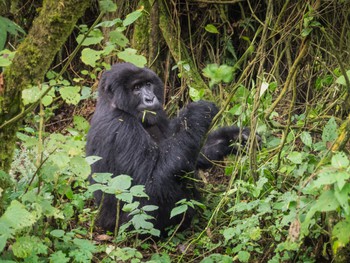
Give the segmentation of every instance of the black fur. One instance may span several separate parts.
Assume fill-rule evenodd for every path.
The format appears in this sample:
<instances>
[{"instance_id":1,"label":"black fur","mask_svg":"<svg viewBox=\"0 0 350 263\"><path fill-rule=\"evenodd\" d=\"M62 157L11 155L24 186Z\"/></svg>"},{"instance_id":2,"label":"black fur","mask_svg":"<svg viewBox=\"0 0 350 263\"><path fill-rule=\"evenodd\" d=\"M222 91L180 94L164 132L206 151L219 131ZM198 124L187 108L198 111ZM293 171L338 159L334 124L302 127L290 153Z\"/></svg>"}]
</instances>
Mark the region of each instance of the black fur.
<instances>
[{"instance_id":1,"label":"black fur","mask_svg":"<svg viewBox=\"0 0 350 263\"><path fill-rule=\"evenodd\" d=\"M178 216L170 219L170 212L174 207L176 202L185 198L196 198L195 188L186 188L187 182L183 175L198 168L206 168L211 166L211 160L220 160L228 154L234 152L234 148L230 145L233 140L238 140L239 131L238 127L226 127L210 133L200 156L200 149L201 143L207 132L213 118L218 111L216 106L212 102L202 101L191 103L181 110L178 117L172 119L168 119L162 107L163 99L163 84L157 75L152 71L146 68L139 68L129 63L114 64L111 69L103 74L99 87L99 96L95 112L91 122L91 126L87 139L86 152L88 156L93 155L103 158L92 165L92 173L107 172L111 173L115 176L122 174L130 175L133 179L133 184L145 185L145 190L149 197L149 201L145 198L141 199L141 206L152 204L158 206L158 210L152 213L155 218L154 227L162 231L168 226L178 224L182 217ZM115 227L116 213L116 200L114 196L106 194L104 198L97 224L106 230L113 231ZM127 213L120 211L120 224L129 221ZM186 212L185 225L189 223L193 215L193 209ZM97 204L101 202L102 194L99 190L94 193ZM249 136L249 130L242 133ZM90 182L94 183L92 176L89 177Z\"/></svg>"}]
</instances>

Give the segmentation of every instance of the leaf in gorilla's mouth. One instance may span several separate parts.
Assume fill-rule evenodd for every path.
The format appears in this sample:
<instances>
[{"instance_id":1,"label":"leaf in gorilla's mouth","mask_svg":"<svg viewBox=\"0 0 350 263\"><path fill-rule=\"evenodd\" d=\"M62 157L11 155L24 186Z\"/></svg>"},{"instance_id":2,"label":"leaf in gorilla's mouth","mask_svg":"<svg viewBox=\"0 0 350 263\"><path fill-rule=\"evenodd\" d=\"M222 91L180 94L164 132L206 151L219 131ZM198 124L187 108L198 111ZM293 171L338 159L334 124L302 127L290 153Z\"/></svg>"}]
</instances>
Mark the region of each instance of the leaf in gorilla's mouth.
<instances>
[{"instance_id":1,"label":"leaf in gorilla's mouth","mask_svg":"<svg viewBox=\"0 0 350 263\"><path fill-rule=\"evenodd\" d=\"M147 110L143 110L142 123L146 122L145 121L146 115L148 113L152 113L150 114L156 115L157 113L153 111Z\"/></svg>"}]
</instances>

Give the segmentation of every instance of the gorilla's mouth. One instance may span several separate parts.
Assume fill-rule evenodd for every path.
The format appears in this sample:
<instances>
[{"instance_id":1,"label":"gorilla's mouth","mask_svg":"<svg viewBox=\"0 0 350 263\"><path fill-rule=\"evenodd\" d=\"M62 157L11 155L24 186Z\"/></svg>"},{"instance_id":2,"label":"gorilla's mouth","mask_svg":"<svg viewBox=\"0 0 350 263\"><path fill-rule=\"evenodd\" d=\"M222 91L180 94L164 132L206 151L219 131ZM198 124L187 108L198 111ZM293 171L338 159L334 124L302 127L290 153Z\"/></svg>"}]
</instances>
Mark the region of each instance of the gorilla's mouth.
<instances>
[{"instance_id":1,"label":"gorilla's mouth","mask_svg":"<svg viewBox=\"0 0 350 263\"><path fill-rule=\"evenodd\" d=\"M142 113L143 112L157 112L157 111L162 109L162 105L160 103L156 103L152 105L148 105L142 104L138 106L137 105L137 110Z\"/></svg>"}]
</instances>

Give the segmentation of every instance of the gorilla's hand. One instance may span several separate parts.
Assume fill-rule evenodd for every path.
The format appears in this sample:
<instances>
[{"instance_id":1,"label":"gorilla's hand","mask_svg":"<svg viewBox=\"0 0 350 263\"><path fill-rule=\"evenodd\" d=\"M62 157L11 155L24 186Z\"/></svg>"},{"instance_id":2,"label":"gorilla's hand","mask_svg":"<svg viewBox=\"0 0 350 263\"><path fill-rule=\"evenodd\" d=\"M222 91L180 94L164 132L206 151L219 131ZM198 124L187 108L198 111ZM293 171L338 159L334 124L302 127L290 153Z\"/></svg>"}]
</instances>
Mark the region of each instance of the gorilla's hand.
<instances>
[{"instance_id":1,"label":"gorilla's hand","mask_svg":"<svg viewBox=\"0 0 350 263\"><path fill-rule=\"evenodd\" d=\"M243 146L245 146L247 143L249 139L250 135L251 132L249 128L244 128L241 133L241 138L236 138L236 140L237 140L241 139L240 140ZM255 134L256 138L257 145L260 149L262 140L259 134Z\"/></svg>"},{"instance_id":2,"label":"gorilla's hand","mask_svg":"<svg viewBox=\"0 0 350 263\"><path fill-rule=\"evenodd\" d=\"M202 101L194 102L192 103L187 106L189 115L194 115L201 114L201 117L206 119L211 122L211 121L218 112L218 108L217 107L214 103L207 101L200 100Z\"/></svg>"}]
</instances>

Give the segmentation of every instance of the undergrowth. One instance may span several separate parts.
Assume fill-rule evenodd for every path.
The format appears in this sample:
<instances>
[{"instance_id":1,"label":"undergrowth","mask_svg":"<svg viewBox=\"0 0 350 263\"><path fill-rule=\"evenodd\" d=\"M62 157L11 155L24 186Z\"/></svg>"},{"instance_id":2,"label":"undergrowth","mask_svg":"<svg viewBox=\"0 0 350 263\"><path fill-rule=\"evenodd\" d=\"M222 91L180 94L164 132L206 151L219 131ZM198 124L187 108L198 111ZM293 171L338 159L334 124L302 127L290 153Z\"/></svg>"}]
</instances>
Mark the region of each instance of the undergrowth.
<instances>
[{"instance_id":1,"label":"undergrowth","mask_svg":"<svg viewBox=\"0 0 350 263\"><path fill-rule=\"evenodd\" d=\"M47 73L46 82L23 91L23 103L27 105L40 100L40 107L29 116L18 134L18 145L10 173L13 181L8 183L8 188L0 191L6 209L0 217L0 243L1 259L5 262L201 262L309 262L330 261L335 258L340 262L345 258L342 250L350 245L350 209L349 205L350 183L350 167L346 137L350 119L343 120L347 110L340 106L347 101L349 72L344 63L334 64L329 58L329 52L322 53L321 43L330 39L323 26L328 21L317 16L317 7L309 5L300 18L301 7L297 4L289 6L290 18L277 15L277 22L287 18L300 26L287 28L299 37L300 49L292 56L285 47L292 44L287 33L281 33L279 40L272 34L274 45L264 44L268 39L266 26L262 25L259 31L255 23L246 18L238 26L243 32L252 27L254 32L262 32L261 42L256 42L255 58L243 52L243 62L237 58L232 42L218 36L219 41L227 41L222 61L213 53L208 54L206 64L201 73L208 79L208 90L189 89L188 95L193 100L212 98L222 107L216 126L236 124L241 127L249 126L262 137L262 146L255 150L248 144L215 168L200 174L198 182L202 197L200 201L183 200L173 211L173 215L185 213L189 205L199 211L188 231L180 232L175 228L169 230L169 238L159 240L151 237L144 239L138 237L147 234L156 237L159 233L148 220L147 213L157 207L139 207L135 197L147 198L142 186L131 186L131 178L126 174L112 179L110 174L98 174L96 186L89 186L86 180L91 171L90 166L98 157L84 157L86 135L89 125L86 114L74 115L67 126L60 132L47 132L44 127L51 122L56 111L64 105L73 105L81 109L96 98L96 92L87 83L97 82L99 72L110 67L105 59L115 57L144 67L148 60L131 47L126 36L128 27L147 13L141 8L131 13L126 18L102 21L92 28L80 24L77 41L82 49L80 60L84 65L75 79L66 79L53 71ZM127 205L123 208L131 213L134 230L128 232L128 225L123 226L114 233L102 233L94 224L98 208L93 205L92 193L96 188L108 193L117 193L116 198ZM324 38L312 38L318 58L306 66L295 63L299 55L306 56L302 47L309 48L312 35L327 34ZM223 25L207 23L204 38L211 38L221 30ZM7 67L14 54L6 50L1 52L0 66ZM274 59L271 71L265 72L263 65L265 58ZM182 61L173 66L174 73L180 67L191 71L190 65ZM267 8L267 21L271 22L274 11ZM175 104L183 94L167 99ZM255 41L255 35L243 38L246 42ZM114 11L116 6L108 5L106 11ZM112 29L106 37L102 31L107 28ZM306 94L300 92L300 86L305 87ZM0 180L4 177L5 172L0 171ZM175 111L168 105L169 112Z\"/></svg>"}]
</instances>

